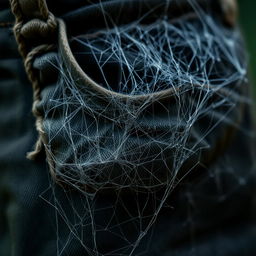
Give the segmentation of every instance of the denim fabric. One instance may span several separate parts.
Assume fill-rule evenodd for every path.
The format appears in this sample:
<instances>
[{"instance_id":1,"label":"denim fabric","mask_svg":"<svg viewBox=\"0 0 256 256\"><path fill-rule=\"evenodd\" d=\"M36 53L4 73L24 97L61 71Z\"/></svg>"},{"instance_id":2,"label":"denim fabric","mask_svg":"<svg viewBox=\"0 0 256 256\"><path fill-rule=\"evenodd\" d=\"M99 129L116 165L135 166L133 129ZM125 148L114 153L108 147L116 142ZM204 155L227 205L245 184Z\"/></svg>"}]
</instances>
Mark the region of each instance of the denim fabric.
<instances>
[{"instance_id":1,"label":"denim fabric","mask_svg":"<svg viewBox=\"0 0 256 256\"><path fill-rule=\"evenodd\" d=\"M31 112L33 99L31 83L28 81L12 30L14 21L8 3L0 3L0 110L1 114L0 131L0 255L7 256L33 255L38 256L71 255L129 255L130 251L128 245L137 240L138 204L144 204L142 226L147 224L147 216L154 215L155 200L164 192L162 187L148 193L128 189L123 193L102 192L96 194L92 200L95 214L93 223L83 218L86 207L86 202L92 195L85 195L81 184L71 184L76 178L76 173L71 173L61 165L54 168L56 174L67 174L68 180L62 184L56 184L50 173L47 157L43 151L35 161L26 160L26 153L32 149L37 137L34 118ZM228 113L227 119L234 120L241 127L234 132L229 129L227 123L221 123L201 142L209 146L199 153L193 154L183 167L181 176L199 161L200 163L173 190L159 214L154 225L135 250L134 255L164 256L175 255L188 255L225 256L229 255L250 256L256 253L255 201L256 190L254 138L250 135L254 130L249 106L245 105L242 109L238 105ZM176 101L166 98L163 105L156 102L149 105L137 121L144 134L151 135L145 138L133 136L132 130L125 149L133 154L127 156L133 164L142 157L151 163L150 167L135 170L130 168L129 176L132 180L125 180L120 173L126 170L123 166L110 164L103 167L99 165L93 166L87 177L87 185L91 186L109 180L122 186L135 185L150 181L150 185L164 184L168 177L161 160L169 157L169 165L173 162L172 150L166 150L159 160L157 157L162 151L161 145L169 142L171 135L165 129L177 121L179 106ZM76 102L66 110L64 104L56 106L56 101L69 94L66 83L61 81L58 65L63 62L67 72L71 64L62 54L60 41L57 50L37 57L34 62L34 67L39 74L43 87L41 95L42 99L37 108L44 116L43 127L47 135L53 134L51 149L58 163L72 164L77 158L66 139L68 130L60 129L66 111L74 112L78 106ZM101 149L106 150L101 155L106 157L123 133L122 126L126 119L120 120L120 126L113 128L111 121L115 115L120 117L119 105L112 105L98 97L91 97L91 107L95 112L90 114L82 108L77 111L71 122L72 130L79 134L83 133L84 121L88 124L92 118L97 117L97 128L93 122L88 131L88 136L111 134ZM92 1L86 4L82 1L48 1L51 12L64 20L67 28L67 37L73 52L78 52L80 46L72 41L72 36L78 36L90 29L97 29L103 26L100 18L93 20L94 14L90 13ZM92 157L97 157L97 149L80 137L75 137L74 144L78 149L81 163ZM195 134L203 132L211 122L210 113L202 118L195 126ZM126 23L142 14L129 3L128 14L122 22ZM196 101L199 96L188 91L184 98ZM155 181L147 172L143 173L145 169L156 170ZM97 76L97 66L91 61L92 76ZM74 53L77 61L84 68L84 59ZM94 223L98 228L97 237L93 237ZM88 97L88 91L80 90L82 97ZM247 89L238 92L247 96ZM95 240L96 239L98 254L95 254ZM111 3L115 2L121 4L122 1L103 1ZM219 99L213 96L209 103ZM193 143L193 134L187 143ZM100 168L101 175L94 174ZM152 16L147 22L154 22ZM153 137L157 140L152 142L149 138ZM235 91L231 84L229 89ZM79 78L75 70L73 74ZM111 223L111 228L105 228ZM225 105L222 110L225 114ZM89 151L90 155L83 154ZM144 152L145 156L139 153Z\"/></svg>"}]
</instances>

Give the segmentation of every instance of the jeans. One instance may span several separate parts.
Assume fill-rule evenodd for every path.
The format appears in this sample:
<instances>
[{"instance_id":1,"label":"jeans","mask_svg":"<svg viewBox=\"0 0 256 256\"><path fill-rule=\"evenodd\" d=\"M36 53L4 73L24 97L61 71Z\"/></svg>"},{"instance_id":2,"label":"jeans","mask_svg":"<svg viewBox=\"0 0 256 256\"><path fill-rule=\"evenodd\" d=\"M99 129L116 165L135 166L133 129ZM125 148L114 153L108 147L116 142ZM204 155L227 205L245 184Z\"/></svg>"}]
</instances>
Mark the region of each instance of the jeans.
<instances>
[{"instance_id":1,"label":"jeans","mask_svg":"<svg viewBox=\"0 0 256 256\"><path fill-rule=\"evenodd\" d=\"M0 255L75 255L249 255L255 254L255 150L254 129L249 101L249 83L246 76L246 57L242 39L230 13L214 1L100 1L60 0L47 2L50 12L41 13L35 1L21 1L22 33L14 28L15 1L11 1L13 10L7 0L0 4L0 107L2 115L0 126L1 147L0 156ZM37 21L29 24L32 19L43 20L45 25Z\"/></svg>"}]
</instances>

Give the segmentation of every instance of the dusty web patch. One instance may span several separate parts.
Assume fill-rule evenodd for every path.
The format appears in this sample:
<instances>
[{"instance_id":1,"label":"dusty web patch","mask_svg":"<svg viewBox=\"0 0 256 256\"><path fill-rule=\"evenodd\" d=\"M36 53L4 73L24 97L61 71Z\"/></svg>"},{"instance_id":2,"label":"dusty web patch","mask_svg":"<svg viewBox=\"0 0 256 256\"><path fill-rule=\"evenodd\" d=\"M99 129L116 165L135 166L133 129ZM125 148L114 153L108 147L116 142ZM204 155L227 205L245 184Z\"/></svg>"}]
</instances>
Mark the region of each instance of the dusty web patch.
<instances>
[{"instance_id":1,"label":"dusty web patch","mask_svg":"<svg viewBox=\"0 0 256 256\"><path fill-rule=\"evenodd\" d=\"M132 23L86 34L72 39L73 52L86 73L101 86L111 91L130 96L152 95L145 100L134 105L132 100L124 101L113 95L106 100L89 87L79 85L60 58L59 79L57 86L45 91L46 99L44 106L45 116L44 126L49 142L46 148L53 161L57 177L63 183L67 184L75 191L79 191L78 205L67 190L65 200L68 211L64 209L55 192L55 185L53 185L53 203L56 210L56 216L64 221L70 233L66 243L76 240L89 255L139 255L138 248L142 240L149 239L152 227L171 192L195 166L204 165L203 153L215 147L214 141L226 126L238 128L239 106L248 100L241 95L242 88L246 82L246 67L240 35L237 30L227 29L211 16L199 9L194 13L175 20L169 20L163 17L151 24ZM103 233L108 234L110 240L116 240L119 246L110 244L108 249L103 249ZM102 195L98 195L103 188L111 188L115 196L107 196L108 202L102 202ZM165 90L172 90L164 100L157 99L152 103L153 94ZM121 192L126 189L131 189L132 202L125 201ZM58 255L62 255L66 245L58 243ZM146 254L147 245L143 250Z\"/></svg>"}]
</instances>

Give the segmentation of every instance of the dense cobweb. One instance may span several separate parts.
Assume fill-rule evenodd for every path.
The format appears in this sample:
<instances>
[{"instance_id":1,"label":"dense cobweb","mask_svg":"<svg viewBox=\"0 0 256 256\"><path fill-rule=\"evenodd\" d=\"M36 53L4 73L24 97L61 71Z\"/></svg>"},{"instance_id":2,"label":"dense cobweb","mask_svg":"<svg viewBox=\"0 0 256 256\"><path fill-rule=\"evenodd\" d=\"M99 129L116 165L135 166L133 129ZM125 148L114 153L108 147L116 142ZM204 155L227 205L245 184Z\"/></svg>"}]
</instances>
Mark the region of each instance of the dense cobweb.
<instances>
[{"instance_id":1,"label":"dense cobweb","mask_svg":"<svg viewBox=\"0 0 256 256\"><path fill-rule=\"evenodd\" d=\"M84 55L85 60L88 54L91 62L87 64L97 68L95 76L95 80L108 89L131 95L144 94L150 93L170 88L176 90L191 85L207 87L216 85L217 89L219 89L230 83L243 79L246 71L240 59L233 60L237 52L237 45L232 37L237 36L232 32L224 29L221 31L219 25L209 16L205 16L205 24L200 20L194 18L195 14L172 21L163 18L150 25L140 25L136 23L107 30L79 37L74 39L84 46L84 52L75 52L80 58ZM228 67L227 73L223 77L223 69L227 63ZM91 72L90 67L85 67L85 70ZM219 36L213 33L219 32Z\"/></svg>"},{"instance_id":2,"label":"dense cobweb","mask_svg":"<svg viewBox=\"0 0 256 256\"><path fill-rule=\"evenodd\" d=\"M58 255L63 255L66 246L74 240L78 241L88 255L132 255L147 254L147 247L150 243L152 227L163 207L168 207L166 200L175 187L196 167L207 164L204 158L204 152L210 153L215 146L214 140L222 133L222 126L238 128L239 116L239 107L248 100L241 96L246 79L246 66L239 31L224 27L219 20L199 9L195 12L172 20L164 16L149 24L142 24L138 21L97 31L78 36L70 40L74 54L86 74L100 86L116 93L137 97L146 95L143 100L133 101L132 99L124 100L114 94L106 98L86 85L82 86L72 75L59 56L59 78L57 86L46 91L48 102L44 105L45 115L44 128L47 134L49 143L46 148L57 178L61 184L68 185L72 190L79 191L79 203L75 203L68 188L66 194L69 210L65 209L55 193L51 201L57 212L56 216L64 221L68 228L70 236L66 237L66 243L58 242ZM104 239L116 240L116 244L103 249ZM132 195L132 202L124 201L123 193ZM141 241L148 240L142 251L137 251ZM168 92L160 98L153 93ZM101 193L107 193L105 203L103 197ZM103 192L107 188L112 192ZM58 233L59 238L63 235Z\"/></svg>"}]
</instances>

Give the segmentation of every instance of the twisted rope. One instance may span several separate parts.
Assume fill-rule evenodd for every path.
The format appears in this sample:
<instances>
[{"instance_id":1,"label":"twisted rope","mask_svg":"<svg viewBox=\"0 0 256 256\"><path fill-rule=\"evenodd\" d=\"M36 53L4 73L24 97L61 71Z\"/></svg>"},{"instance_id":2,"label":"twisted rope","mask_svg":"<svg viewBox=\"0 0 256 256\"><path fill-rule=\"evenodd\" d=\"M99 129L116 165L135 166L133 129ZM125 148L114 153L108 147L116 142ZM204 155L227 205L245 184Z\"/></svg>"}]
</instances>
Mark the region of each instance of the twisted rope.
<instances>
[{"instance_id":1,"label":"twisted rope","mask_svg":"<svg viewBox=\"0 0 256 256\"><path fill-rule=\"evenodd\" d=\"M22 9L18 0L10 0L11 8L16 20L13 29L16 40L18 44L18 49L24 61L24 65L28 78L32 84L33 92L33 104L32 111L36 119L36 128L39 134L39 136L33 151L27 154L28 159L35 159L38 154L42 150L43 146L43 135L42 122L43 118L40 112L37 107L40 101L40 95L41 91L40 82L38 76L33 67L33 62L35 57L41 54L49 51L55 48L55 44L46 44L40 45L36 47L31 50L29 50L28 44L30 39L38 36L46 38L50 35L56 30L57 26L57 22L54 16L48 9L45 0L37 0L38 9L40 13L41 19L33 19L24 24L24 15Z\"/></svg>"}]
</instances>

